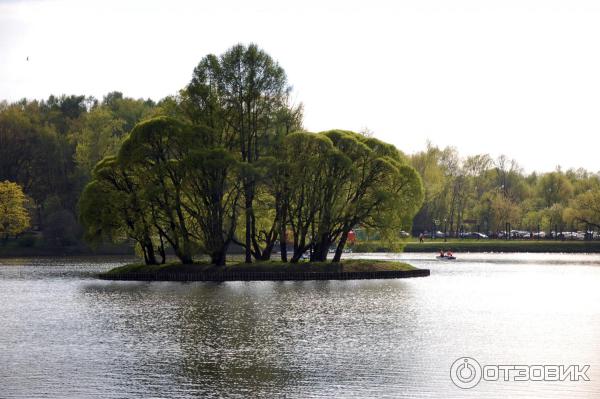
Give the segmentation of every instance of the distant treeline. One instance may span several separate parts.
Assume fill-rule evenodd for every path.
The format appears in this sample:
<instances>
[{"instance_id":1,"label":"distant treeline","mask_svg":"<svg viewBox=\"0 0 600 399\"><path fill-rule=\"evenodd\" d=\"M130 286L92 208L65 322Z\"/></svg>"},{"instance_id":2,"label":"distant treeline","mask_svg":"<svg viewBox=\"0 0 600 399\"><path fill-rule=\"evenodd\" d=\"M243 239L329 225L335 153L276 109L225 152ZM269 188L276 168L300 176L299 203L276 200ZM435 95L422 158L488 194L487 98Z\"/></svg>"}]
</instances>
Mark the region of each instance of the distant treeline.
<instances>
[{"instance_id":1,"label":"distant treeline","mask_svg":"<svg viewBox=\"0 0 600 399\"><path fill-rule=\"evenodd\" d=\"M416 235L424 231L440 231L456 237L463 231L478 231L488 233L500 232L511 229L535 232L539 230L548 234L554 231L588 231L600 229L600 175L581 169L564 171L559 168L552 172L525 174L516 161L503 156L493 160L488 154L466 157L461 157L455 148L440 148L429 144L426 150L411 156L411 163L421 175L425 186L425 203L413 221L413 231Z\"/></svg>"},{"instance_id":2,"label":"distant treeline","mask_svg":"<svg viewBox=\"0 0 600 399\"><path fill-rule=\"evenodd\" d=\"M27 195L26 206L29 212L32 231L42 231L45 244L53 246L68 246L80 244L82 230L77 219L77 204L83 188L88 183L93 166L105 156L116 153L123 139L136 123L154 115L158 105L151 100L126 98L119 92L110 92L101 100L81 95L50 96L47 100L22 100L15 103L0 102L0 182L7 181L17 183Z\"/></svg>"}]
</instances>

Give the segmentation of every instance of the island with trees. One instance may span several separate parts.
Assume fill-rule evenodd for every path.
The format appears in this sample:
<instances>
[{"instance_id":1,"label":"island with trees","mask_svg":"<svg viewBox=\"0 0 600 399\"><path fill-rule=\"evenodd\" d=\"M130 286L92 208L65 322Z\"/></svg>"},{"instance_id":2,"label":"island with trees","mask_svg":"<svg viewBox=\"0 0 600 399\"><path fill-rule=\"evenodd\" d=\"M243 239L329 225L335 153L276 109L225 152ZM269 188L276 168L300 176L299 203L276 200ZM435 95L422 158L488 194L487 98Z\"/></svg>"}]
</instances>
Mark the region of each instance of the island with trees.
<instances>
[{"instance_id":1,"label":"island with trees","mask_svg":"<svg viewBox=\"0 0 600 399\"><path fill-rule=\"evenodd\" d=\"M232 272L227 263L229 248L234 244L244 249L244 258L236 270L251 272L245 265L253 264L253 270L315 272L315 268L332 273L326 266L328 253L333 250L332 263L341 270L357 269L380 272L361 262L345 265L341 260L349 233L358 225L367 225L389 233L410 225L423 200L423 189L420 177L404 155L393 146L371 137L348 131L337 130L315 133L303 131L300 122L302 109L289 104L289 88L284 71L270 56L256 46L237 45L219 57L212 55L204 57L194 71L192 80L180 93L162 104L157 115L136 124L125 138L116 154L104 158L95 165L78 204L85 235L88 239L133 240L144 259L142 270L157 270L146 267L167 264L167 251L172 251L181 265L197 265L197 255L205 257L212 273ZM271 259L274 249L278 251L281 264L290 263L296 267L274 267ZM177 266L169 265L158 270L173 273ZM398 264L379 264L399 272ZM310 262L298 264L307 253Z\"/></svg>"}]
</instances>

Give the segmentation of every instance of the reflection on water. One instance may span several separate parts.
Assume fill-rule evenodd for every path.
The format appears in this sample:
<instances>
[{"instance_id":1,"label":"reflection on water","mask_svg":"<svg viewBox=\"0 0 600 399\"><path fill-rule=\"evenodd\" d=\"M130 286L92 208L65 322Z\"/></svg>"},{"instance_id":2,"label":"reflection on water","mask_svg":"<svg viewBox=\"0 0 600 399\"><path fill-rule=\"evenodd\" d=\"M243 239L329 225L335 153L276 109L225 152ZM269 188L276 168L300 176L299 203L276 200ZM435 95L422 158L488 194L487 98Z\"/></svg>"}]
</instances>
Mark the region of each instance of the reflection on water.
<instances>
[{"instance_id":1,"label":"reflection on water","mask_svg":"<svg viewBox=\"0 0 600 399\"><path fill-rule=\"evenodd\" d=\"M403 280L209 283L117 282L95 280L93 274L123 262L117 259L42 259L0 260L0 397L115 397L339 397L597 397L600 390L600 255L524 254L464 254L455 262L437 262L432 254L385 255L432 269L431 277ZM460 390L451 383L448 372L454 359L469 355L483 364L590 364L590 382L483 382L471 390Z\"/></svg>"}]
</instances>

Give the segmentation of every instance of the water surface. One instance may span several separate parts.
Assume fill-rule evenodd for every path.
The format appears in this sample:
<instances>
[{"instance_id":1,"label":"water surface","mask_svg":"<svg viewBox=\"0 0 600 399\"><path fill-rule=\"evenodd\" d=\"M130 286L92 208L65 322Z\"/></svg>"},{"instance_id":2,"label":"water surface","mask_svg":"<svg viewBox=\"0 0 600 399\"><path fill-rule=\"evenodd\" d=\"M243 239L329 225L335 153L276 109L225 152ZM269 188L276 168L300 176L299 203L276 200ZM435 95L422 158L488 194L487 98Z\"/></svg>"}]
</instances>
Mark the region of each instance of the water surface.
<instances>
[{"instance_id":1,"label":"water surface","mask_svg":"<svg viewBox=\"0 0 600 399\"><path fill-rule=\"evenodd\" d=\"M129 261L121 258L72 258L0 259L0 397L18 398L277 397L447 397L554 397L591 398L600 396L600 256L555 254L463 254L457 262L436 261L433 254L406 254L394 255L364 254L360 257L399 259L431 270L431 277L395 280L345 281L185 283L155 282L119 282L96 280L93 274ZM448 374L453 360L467 355L484 364L589 364L589 382L482 382L472 390L462 390L453 385Z\"/></svg>"}]
</instances>

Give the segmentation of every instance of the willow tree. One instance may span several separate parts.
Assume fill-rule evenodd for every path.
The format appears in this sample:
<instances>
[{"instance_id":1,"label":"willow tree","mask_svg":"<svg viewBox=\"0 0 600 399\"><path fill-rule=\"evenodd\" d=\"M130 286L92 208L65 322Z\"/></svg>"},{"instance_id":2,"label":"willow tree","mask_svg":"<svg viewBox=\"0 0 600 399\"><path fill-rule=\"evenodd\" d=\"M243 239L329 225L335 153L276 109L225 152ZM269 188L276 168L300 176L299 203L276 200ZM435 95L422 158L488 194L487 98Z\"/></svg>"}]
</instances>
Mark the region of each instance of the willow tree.
<instances>
[{"instance_id":1,"label":"willow tree","mask_svg":"<svg viewBox=\"0 0 600 399\"><path fill-rule=\"evenodd\" d=\"M157 264L156 250L162 257L161 263L165 263L165 252L163 238L155 229L152 222L153 213L151 204L142 197L142 182L132 173L124 168L115 157L107 157L98 163L92 172L92 181L86 185L79 202L80 219L84 228L84 237L92 243L106 239L112 242L121 242L127 239L133 240L141 251L146 264Z\"/></svg>"},{"instance_id":2,"label":"willow tree","mask_svg":"<svg viewBox=\"0 0 600 399\"><path fill-rule=\"evenodd\" d=\"M227 249L233 239L237 218L238 201L240 196L239 177L239 163L231 153L222 147L210 145L216 134L214 130L204 126L187 124L169 117L157 117L136 125L120 149L117 161L124 171L138 183L135 190L145 207L138 212L137 218L144 221L146 217L160 239L166 240L182 263L192 263L194 254L198 252L208 254L213 264L225 265Z\"/></svg>"},{"instance_id":3,"label":"willow tree","mask_svg":"<svg viewBox=\"0 0 600 399\"><path fill-rule=\"evenodd\" d=\"M245 164L241 176L244 203L245 239L242 243L245 248L245 262L250 263L252 259L253 233L256 234L254 203L258 181L260 176L254 165L267 153L278 132L278 116L282 110L290 109L287 102L290 90L284 70L269 55L254 44L247 46L238 43L219 57L211 54L202 59L194 71L192 80L183 92L183 105L192 120L215 129L218 133L219 144L228 150L234 150L238 152L241 162Z\"/></svg>"},{"instance_id":4,"label":"willow tree","mask_svg":"<svg viewBox=\"0 0 600 399\"><path fill-rule=\"evenodd\" d=\"M239 185L239 163L231 153L220 147L205 148L201 146L192 148L183 161L185 172L182 205L192 221L192 235L196 240L200 251L209 255L212 263L218 266L225 266L227 251L234 238L237 219L238 205L241 191Z\"/></svg>"},{"instance_id":5,"label":"willow tree","mask_svg":"<svg viewBox=\"0 0 600 399\"><path fill-rule=\"evenodd\" d=\"M393 146L372 138L367 138L352 132L336 130L318 134L306 133L294 133L285 138L283 153L287 186L283 196L287 209L287 221L294 238L294 254L291 261L295 263L306 250L311 249L311 261L325 261L330 247L336 243L336 252L333 261L339 262L350 231L359 225L372 227L385 231L396 231L409 225L423 201L423 190L420 178L414 169L406 164L403 155Z\"/></svg>"},{"instance_id":6,"label":"willow tree","mask_svg":"<svg viewBox=\"0 0 600 399\"><path fill-rule=\"evenodd\" d=\"M360 225L378 229L383 232L396 231L409 226L423 201L423 185L417 172L406 164L406 159L394 146L371 137L365 137L354 132L336 130L321 133L331 140L335 148L350 160L347 171L334 171L333 178L340 180L338 188L328 209L322 209L319 221L321 234L315 246L314 256L315 260L325 260L330 246L337 241L336 251L332 261L339 262L349 234L352 229Z\"/></svg>"},{"instance_id":7,"label":"willow tree","mask_svg":"<svg viewBox=\"0 0 600 399\"><path fill-rule=\"evenodd\" d=\"M283 193L286 211L287 226L293 234L293 254L290 262L297 262L306 251L314 246L314 238L316 233L318 212L325 207L330 190L327 185L331 176L324 171L331 170L327 164L335 163L334 159L339 159L340 153L333 148L333 143L326 136L302 132L289 134L285 139L282 156L282 165L284 169L286 189Z\"/></svg>"},{"instance_id":8,"label":"willow tree","mask_svg":"<svg viewBox=\"0 0 600 399\"><path fill-rule=\"evenodd\" d=\"M143 185L139 188L144 200L153 205L152 223L158 231L168 242L182 263L193 263L192 257L194 250L193 241L190 229L190 222L183 205L183 195L185 175L185 168L182 161L195 144L195 136L188 126L174 119L166 117L157 117L138 124L134 127L129 136L124 142L118 154L118 159L125 169L130 170Z\"/></svg>"}]
</instances>

